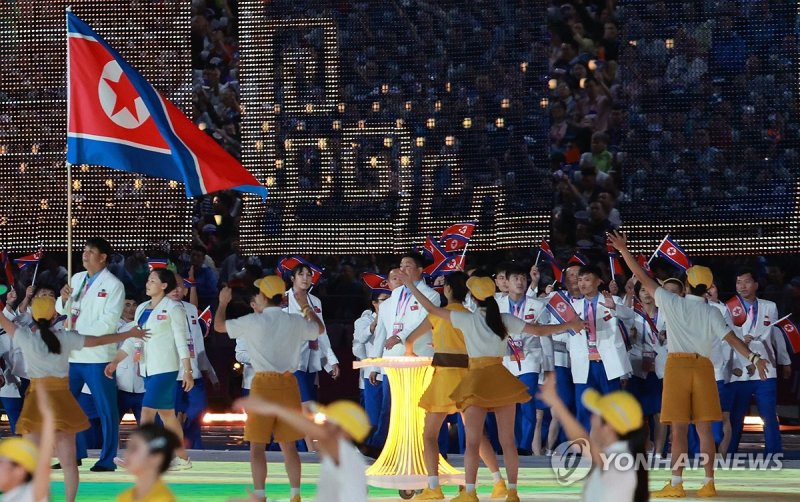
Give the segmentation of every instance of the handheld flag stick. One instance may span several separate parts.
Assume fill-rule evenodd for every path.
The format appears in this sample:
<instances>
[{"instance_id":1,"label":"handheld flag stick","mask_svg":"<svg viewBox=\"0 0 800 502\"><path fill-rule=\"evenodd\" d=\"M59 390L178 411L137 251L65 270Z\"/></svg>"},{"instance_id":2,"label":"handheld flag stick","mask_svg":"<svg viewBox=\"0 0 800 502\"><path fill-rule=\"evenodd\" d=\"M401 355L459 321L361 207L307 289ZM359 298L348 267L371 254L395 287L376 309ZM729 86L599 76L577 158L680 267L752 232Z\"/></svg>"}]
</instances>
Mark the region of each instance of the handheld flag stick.
<instances>
[{"instance_id":1,"label":"handheld flag stick","mask_svg":"<svg viewBox=\"0 0 800 502\"><path fill-rule=\"evenodd\" d=\"M465 256L469 243L469 241L467 241L463 250L461 257L461 262L463 265Z\"/></svg>"},{"instance_id":2,"label":"handheld flag stick","mask_svg":"<svg viewBox=\"0 0 800 502\"><path fill-rule=\"evenodd\" d=\"M72 275L72 250L73 246L72 217L72 165L70 162L66 162L67 174L67 268L68 266L67 279L69 285ZM71 312L72 294L66 306L67 318L67 329L73 329ZM37 271L38 269L38 262L37 264Z\"/></svg>"},{"instance_id":3,"label":"handheld flag stick","mask_svg":"<svg viewBox=\"0 0 800 502\"><path fill-rule=\"evenodd\" d=\"M37 261L34 271L31 284L34 285L35 285L35 281L38 271L39 266L39 262Z\"/></svg>"},{"instance_id":4,"label":"handheld flag stick","mask_svg":"<svg viewBox=\"0 0 800 502\"><path fill-rule=\"evenodd\" d=\"M538 263L540 258L541 253L541 249L540 249L537 254L536 260L534 264L535 266L539 264Z\"/></svg>"},{"instance_id":5,"label":"handheld flag stick","mask_svg":"<svg viewBox=\"0 0 800 502\"><path fill-rule=\"evenodd\" d=\"M781 322L782 321L786 320L786 319L791 317L792 314L789 314L785 316L770 324L770 326L774 326Z\"/></svg>"},{"instance_id":6,"label":"handheld flag stick","mask_svg":"<svg viewBox=\"0 0 800 502\"><path fill-rule=\"evenodd\" d=\"M669 233L660 243L656 248L656 250L651 256L647 263L649 265L652 260L657 256L658 251L661 247L661 246L669 237Z\"/></svg>"}]
</instances>

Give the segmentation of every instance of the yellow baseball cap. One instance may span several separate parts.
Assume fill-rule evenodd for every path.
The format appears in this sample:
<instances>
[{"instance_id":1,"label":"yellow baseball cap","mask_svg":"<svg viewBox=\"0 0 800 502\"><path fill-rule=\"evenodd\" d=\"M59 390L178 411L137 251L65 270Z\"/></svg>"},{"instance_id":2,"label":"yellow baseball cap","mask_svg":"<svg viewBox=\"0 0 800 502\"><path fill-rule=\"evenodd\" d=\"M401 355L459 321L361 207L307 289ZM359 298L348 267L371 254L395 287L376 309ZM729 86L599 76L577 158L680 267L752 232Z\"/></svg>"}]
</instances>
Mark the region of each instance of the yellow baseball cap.
<instances>
[{"instance_id":1,"label":"yellow baseball cap","mask_svg":"<svg viewBox=\"0 0 800 502\"><path fill-rule=\"evenodd\" d=\"M696 287L700 285L704 285L709 288L713 283L713 273L708 267L696 265L687 269L687 281L692 287Z\"/></svg>"},{"instance_id":2,"label":"yellow baseball cap","mask_svg":"<svg viewBox=\"0 0 800 502\"><path fill-rule=\"evenodd\" d=\"M352 401L340 400L332 403L326 406L315 404L311 409L323 420L334 424L340 427L357 442L362 442L368 435L371 430L371 425L368 416L362 407Z\"/></svg>"},{"instance_id":3,"label":"yellow baseball cap","mask_svg":"<svg viewBox=\"0 0 800 502\"><path fill-rule=\"evenodd\" d=\"M43 319L48 320L52 319L56 312L55 307L55 300L53 297L45 296L34 297L31 302L31 308L32 318L37 321Z\"/></svg>"},{"instance_id":4,"label":"yellow baseball cap","mask_svg":"<svg viewBox=\"0 0 800 502\"><path fill-rule=\"evenodd\" d=\"M277 295L283 295L286 287L285 283L281 278L276 275L268 275L255 281L254 284L260 291L265 296L270 299Z\"/></svg>"},{"instance_id":5,"label":"yellow baseball cap","mask_svg":"<svg viewBox=\"0 0 800 502\"><path fill-rule=\"evenodd\" d=\"M607 423L620 435L625 435L643 426L643 413L640 405L633 395L625 391L617 391L602 395L594 389L589 388L582 394L582 402L587 409L593 413L600 416Z\"/></svg>"},{"instance_id":6,"label":"yellow baseball cap","mask_svg":"<svg viewBox=\"0 0 800 502\"><path fill-rule=\"evenodd\" d=\"M32 441L21 438L8 438L0 442L0 457L5 458L19 465L29 473L32 474L35 472L38 460L38 448Z\"/></svg>"},{"instance_id":7,"label":"yellow baseball cap","mask_svg":"<svg viewBox=\"0 0 800 502\"><path fill-rule=\"evenodd\" d=\"M468 278L466 285L473 297L477 300L482 301L495 294L495 283L490 277L473 277Z\"/></svg>"}]
</instances>

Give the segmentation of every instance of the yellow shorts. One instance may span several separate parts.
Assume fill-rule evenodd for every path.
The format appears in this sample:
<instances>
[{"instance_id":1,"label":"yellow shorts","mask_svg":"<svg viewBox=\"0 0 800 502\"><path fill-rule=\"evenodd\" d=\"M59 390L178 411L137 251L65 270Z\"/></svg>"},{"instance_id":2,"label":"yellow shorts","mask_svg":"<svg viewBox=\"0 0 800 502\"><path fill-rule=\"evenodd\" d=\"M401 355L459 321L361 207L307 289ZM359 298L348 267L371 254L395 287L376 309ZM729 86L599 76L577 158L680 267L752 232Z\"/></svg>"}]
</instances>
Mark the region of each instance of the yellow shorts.
<instances>
[{"instance_id":1,"label":"yellow shorts","mask_svg":"<svg viewBox=\"0 0 800 502\"><path fill-rule=\"evenodd\" d=\"M299 386L293 373L259 372L254 377L249 394L298 411L302 409ZM247 417L244 433L244 439L252 443L269 444L274 435L275 442L291 442L302 438L304 435L284 421L273 416L267 416L251 413Z\"/></svg>"},{"instance_id":2,"label":"yellow shorts","mask_svg":"<svg viewBox=\"0 0 800 502\"><path fill-rule=\"evenodd\" d=\"M41 433L42 425L42 418L38 407L36 393L46 391L49 403L55 418L55 427L58 432L75 433L88 429L90 425L89 420L70 391L68 378L50 377L32 378L25 397L17 426L17 434Z\"/></svg>"},{"instance_id":3,"label":"yellow shorts","mask_svg":"<svg viewBox=\"0 0 800 502\"><path fill-rule=\"evenodd\" d=\"M718 421L722 419L722 413L713 365L710 359L695 353L670 353L667 360L663 382L661 423L690 423Z\"/></svg>"}]
</instances>

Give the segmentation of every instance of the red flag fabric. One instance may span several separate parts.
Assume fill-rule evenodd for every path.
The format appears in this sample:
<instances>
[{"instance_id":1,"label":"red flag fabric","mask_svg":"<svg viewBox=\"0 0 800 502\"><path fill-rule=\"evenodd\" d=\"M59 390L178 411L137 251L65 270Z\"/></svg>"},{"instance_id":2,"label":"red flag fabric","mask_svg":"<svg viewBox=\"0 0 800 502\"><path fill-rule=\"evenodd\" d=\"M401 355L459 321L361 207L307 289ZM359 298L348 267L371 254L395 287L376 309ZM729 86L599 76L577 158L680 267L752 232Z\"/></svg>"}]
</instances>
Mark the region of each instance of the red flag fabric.
<instances>
[{"instance_id":1,"label":"red flag fabric","mask_svg":"<svg viewBox=\"0 0 800 502\"><path fill-rule=\"evenodd\" d=\"M362 273L361 278L362 280L372 292L374 294L391 294L389 287L387 278L378 274L372 273Z\"/></svg>"},{"instance_id":2,"label":"red flag fabric","mask_svg":"<svg viewBox=\"0 0 800 502\"><path fill-rule=\"evenodd\" d=\"M563 270L556 263L551 261L550 263L554 278L554 281L561 283L563 283Z\"/></svg>"},{"instance_id":3,"label":"red flag fabric","mask_svg":"<svg viewBox=\"0 0 800 502\"><path fill-rule=\"evenodd\" d=\"M316 285L321 277L323 272L320 268L297 256L287 257L280 260L276 268L278 275L285 275L289 274L299 265L305 265L311 270L312 276L312 284Z\"/></svg>"},{"instance_id":4,"label":"red flag fabric","mask_svg":"<svg viewBox=\"0 0 800 502\"><path fill-rule=\"evenodd\" d=\"M198 317L203 335L205 337L209 335L210 329L212 325L212 315L210 307L208 305Z\"/></svg>"},{"instance_id":5,"label":"red flag fabric","mask_svg":"<svg viewBox=\"0 0 800 502\"><path fill-rule=\"evenodd\" d=\"M747 316L747 311L743 299L737 294L725 302L735 326L740 327L745 323Z\"/></svg>"},{"instance_id":6,"label":"red flag fabric","mask_svg":"<svg viewBox=\"0 0 800 502\"><path fill-rule=\"evenodd\" d=\"M161 95L103 39L86 23L68 10L67 15L68 48L67 53L67 161L72 164L93 164L183 182L188 198L229 189L258 193L265 200L267 189L210 136L202 131L175 106Z\"/></svg>"},{"instance_id":7,"label":"red flag fabric","mask_svg":"<svg viewBox=\"0 0 800 502\"><path fill-rule=\"evenodd\" d=\"M691 261L688 255L678 243L668 235L667 235L658 248L656 253L676 267L684 271L691 266Z\"/></svg>"},{"instance_id":8,"label":"red flag fabric","mask_svg":"<svg viewBox=\"0 0 800 502\"><path fill-rule=\"evenodd\" d=\"M543 239L540 245L540 250L551 263L557 261L548 242Z\"/></svg>"},{"instance_id":9,"label":"red flag fabric","mask_svg":"<svg viewBox=\"0 0 800 502\"><path fill-rule=\"evenodd\" d=\"M475 228L475 223L471 222L466 222L453 225L447 228L442 234L440 240L445 251L451 252L463 249L467 245L471 238Z\"/></svg>"},{"instance_id":10,"label":"red flag fabric","mask_svg":"<svg viewBox=\"0 0 800 502\"><path fill-rule=\"evenodd\" d=\"M3 268L5 273L7 284L10 289L15 284L15 280L12 265L6 252L0 252L0 261L2 261Z\"/></svg>"},{"instance_id":11,"label":"red flag fabric","mask_svg":"<svg viewBox=\"0 0 800 502\"><path fill-rule=\"evenodd\" d=\"M646 256L642 254L640 254L636 256L636 261L648 276L652 277L652 271L648 262L648 260Z\"/></svg>"},{"instance_id":12,"label":"red flag fabric","mask_svg":"<svg viewBox=\"0 0 800 502\"><path fill-rule=\"evenodd\" d=\"M795 324L787 316L774 324L784 335L788 341L788 345L792 350L794 354L800 353L800 332Z\"/></svg>"}]
</instances>

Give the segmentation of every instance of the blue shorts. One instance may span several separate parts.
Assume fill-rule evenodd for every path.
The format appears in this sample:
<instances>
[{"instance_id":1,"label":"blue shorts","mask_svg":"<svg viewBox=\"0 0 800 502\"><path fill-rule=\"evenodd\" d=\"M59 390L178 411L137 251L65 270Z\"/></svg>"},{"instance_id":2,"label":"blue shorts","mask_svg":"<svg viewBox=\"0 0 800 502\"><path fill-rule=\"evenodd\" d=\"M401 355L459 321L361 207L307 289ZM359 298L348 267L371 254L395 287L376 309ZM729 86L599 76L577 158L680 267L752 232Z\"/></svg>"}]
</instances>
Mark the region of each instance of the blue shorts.
<instances>
[{"instance_id":1,"label":"blue shorts","mask_svg":"<svg viewBox=\"0 0 800 502\"><path fill-rule=\"evenodd\" d=\"M734 396L735 391L731 384L727 384L722 380L717 380L717 385L721 408L723 412L730 412L732 407Z\"/></svg>"},{"instance_id":2,"label":"blue shorts","mask_svg":"<svg viewBox=\"0 0 800 502\"><path fill-rule=\"evenodd\" d=\"M160 410L174 409L177 382L176 380L178 373L177 371L157 374L144 377L144 383L145 391L142 403L142 407Z\"/></svg>"},{"instance_id":3,"label":"blue shorts","mask_svg":"<svg viewBox=\"0 0 800 502\"><path fill-rule=\"evenodd\" d=\"M634 395L641 405L643 414L647 416L656 414L661 412L663 385L663 380L659 379L654 372L649 372L645 380L639 377L633 376L628 383L628 390Z\"/></svg>"},{"instance_id":4,"label":"blue shorts","mask_svg":"<svg viewBox=\"0 0 800 502\"><path fill-rule=\"evenodd\" d=\"M294 373L300 390L301 400L304 403L312 401L317 401L317 391L316 382L317 372L296 371Z\"/></svg>"}]
</instances>

